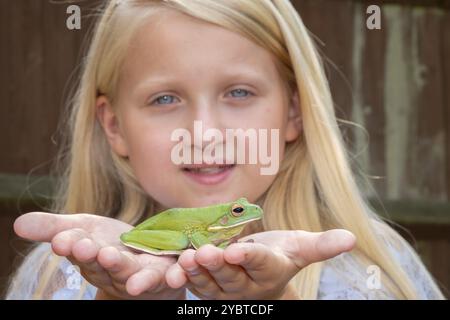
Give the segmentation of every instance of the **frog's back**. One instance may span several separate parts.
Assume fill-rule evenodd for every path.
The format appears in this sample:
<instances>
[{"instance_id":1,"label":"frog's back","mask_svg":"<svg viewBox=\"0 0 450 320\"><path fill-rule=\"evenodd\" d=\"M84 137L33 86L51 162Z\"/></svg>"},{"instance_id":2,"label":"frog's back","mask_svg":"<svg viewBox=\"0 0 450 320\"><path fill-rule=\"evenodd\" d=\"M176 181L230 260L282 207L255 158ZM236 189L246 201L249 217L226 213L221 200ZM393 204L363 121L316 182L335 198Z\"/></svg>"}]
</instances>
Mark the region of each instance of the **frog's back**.
<instances>
[{"instance_id":1,"label":"frog's back","mask_svg":"<svg viewBox=\"0 0 450 320\"><path fill-rule=\"evenodd\" d=\"M137 226L136 227L137 230L184 230L188 227L202 226L216 221L220 216L226 212L223 206L210 206L212 207L194 208L173 208L162 212L146 220Z\"/></svg>"}]
</instances>

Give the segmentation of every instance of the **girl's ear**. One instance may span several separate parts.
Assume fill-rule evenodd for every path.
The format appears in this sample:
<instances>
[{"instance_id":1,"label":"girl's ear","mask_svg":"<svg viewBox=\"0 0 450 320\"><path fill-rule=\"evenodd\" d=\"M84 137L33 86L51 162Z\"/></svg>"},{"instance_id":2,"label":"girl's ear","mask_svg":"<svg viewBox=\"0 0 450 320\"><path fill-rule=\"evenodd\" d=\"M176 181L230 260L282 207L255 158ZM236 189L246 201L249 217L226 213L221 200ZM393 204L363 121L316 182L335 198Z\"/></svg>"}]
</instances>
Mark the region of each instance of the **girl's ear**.
<instances>
[{"instance_id":1,"label":"girl's ear","mask_svg":"<svg viewBox=\"0 0 450 320\"><path fill-rule=\"evenodd\" d=\"M114 152L120 156L124 157L128 157L128 148L119 126L118 118L114 112L110 103L107 97L101 94L96 100L96 115L98 120L101 124L110 145Z\"/></svg>"},{"instance_id":2,"label":"girl's ear","mask_svg":"<svg viewBox=\"0 0 450 320\"><path fill-rule=\"evenodd\" d=\"M285 138L286 142L290 142L296 140L300 134L302 130L302 124L300 110L300 106L298 90L295 90L291 98L289 106L288 120L286 129Z\"/></svg>"}]
</instances>

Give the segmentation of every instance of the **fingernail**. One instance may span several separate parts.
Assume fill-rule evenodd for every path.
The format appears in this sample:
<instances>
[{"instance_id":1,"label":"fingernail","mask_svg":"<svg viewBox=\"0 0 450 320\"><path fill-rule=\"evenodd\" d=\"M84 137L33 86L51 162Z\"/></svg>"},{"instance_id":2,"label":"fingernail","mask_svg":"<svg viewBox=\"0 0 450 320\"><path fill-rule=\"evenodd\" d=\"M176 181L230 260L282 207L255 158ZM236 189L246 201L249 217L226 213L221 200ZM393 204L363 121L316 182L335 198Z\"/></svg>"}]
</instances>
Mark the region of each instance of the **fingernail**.
<instances>
[{"instance_id":1,"label":"fingernail","mask_svg":"<svg viewBox=\"0 0 450 320\"><path fill-rule=\"evenodd\" d=\"M213 267L217 266L218 262L216 258L215 260L214 260L211 262L207 264L202 264L206 267Z\"/></svg>"},{"instance_id":2,"label":"fingernail","mask_svg":"<svg viewBox=\"0 0 450 320\"><path fill-rule=\"evenodd\" d=\"M238 243L254 243L254 240L252 239L248 239L244 241L238 241Z\"/></svg>"},{"instance_id":3,"label":"fingernail","mask_svg":"<svg viewBox=\"0 0 450 320\"><path fill-rule=\"evenodd\" d=\"M196 267L189 267L191 268L186 268L187 273L190 275L196 275L200 274L200 270Z\"/></svg>"}]
</instances>

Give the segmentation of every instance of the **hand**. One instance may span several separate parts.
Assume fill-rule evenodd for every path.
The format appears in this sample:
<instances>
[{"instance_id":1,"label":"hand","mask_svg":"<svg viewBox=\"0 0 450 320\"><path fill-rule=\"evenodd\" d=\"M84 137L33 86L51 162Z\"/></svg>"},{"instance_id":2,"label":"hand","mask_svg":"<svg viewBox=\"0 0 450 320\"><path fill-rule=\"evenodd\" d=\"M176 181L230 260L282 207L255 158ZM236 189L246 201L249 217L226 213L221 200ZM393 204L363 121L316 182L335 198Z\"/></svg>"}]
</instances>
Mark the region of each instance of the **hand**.
<instances>
[{"instance_id":1,"label":"hand","mask_svg":"<svg viewBox=\"0 0 450 320\"><path fill-rule=\"evenodd\" d=\"M199 297L205 299L300 299L295 293L295 289L288 283L301 269L312 263L329 259L343 252L351 250L355 244L355 238L353 234L345 230L336 229L324 232L316 233L301 231L289 231L279 230L256 233L240 239L238 243L232 243L224 250L211 245L204 245L196 251L190 249L183 252L180 256L177 263L167 270L166 279L169 286L175 289L185 285Z\"/></svg>"},{"instance_id":2,"label":"hand","mask_svg":"<svg viewBox=\"0 0 450 320\"><path fill-rule=\"evenodd\" d=\"M120 234L130 230L132 226L115 219L89 214L71 214L67 215L38 212L32 212L21 216L14 222L14 230L18 236L34 241L51 242L53 251L58 255L67 257L74 264L80 267L81 274L89 282L98 288L99 297L126 299L138 298L143 299L184 299L185 289L173 289L167 286L165 279L166 270L176 262L176 258L137 253L122 245L119 238ZM170 281L178 281L176 278Z\"/></svg>"}]
</instances>

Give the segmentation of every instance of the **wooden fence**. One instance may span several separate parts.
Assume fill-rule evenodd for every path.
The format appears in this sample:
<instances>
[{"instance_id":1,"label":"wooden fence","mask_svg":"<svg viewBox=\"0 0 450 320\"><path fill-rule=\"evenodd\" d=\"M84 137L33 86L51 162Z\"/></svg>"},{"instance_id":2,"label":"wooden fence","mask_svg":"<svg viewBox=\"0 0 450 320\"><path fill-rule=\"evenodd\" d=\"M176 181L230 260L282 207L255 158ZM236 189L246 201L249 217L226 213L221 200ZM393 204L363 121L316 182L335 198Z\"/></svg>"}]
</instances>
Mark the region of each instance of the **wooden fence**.
<instances>
[{"instance_id":1,"label":"wooden fence","mask_svg":"<svg viewBox=\"0 0 450 320\"><path fill-rule=\"evenodd\" d=\"M447 294L450 287L450 59L450 1L411 1L291 0L315 38L324 56L338 116L343 119L356 122L368 131L343 124L342 129L352 148L355 160L355 167L372 177L373 189L364 187L367 195L372 198L380 197L387 212L374 202L381 214L389 216L411 231L418 251ZM0 53L0 129L0 149L2 153L0 160L0 241L0 290L4 287L18 253L25 245L12 233L12 223L19 214L33 209L37 206L24 191L27 175L47 175L58 144L57 126L80 62L83 41L94 15L93 8L102 1L77 1L82 9L82 30L70 30L66 28L67 4L60 1L34 0L0 1L0 34L2 41ZM372 4L381 6L381 30L366 28L367 7ZM43 188L33 186L31 194L39 193Z\"/></svg>"}]
</instances>

